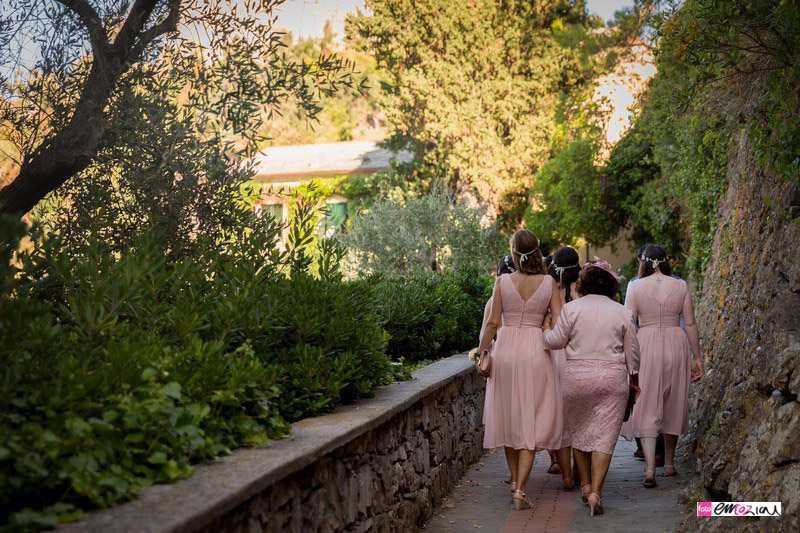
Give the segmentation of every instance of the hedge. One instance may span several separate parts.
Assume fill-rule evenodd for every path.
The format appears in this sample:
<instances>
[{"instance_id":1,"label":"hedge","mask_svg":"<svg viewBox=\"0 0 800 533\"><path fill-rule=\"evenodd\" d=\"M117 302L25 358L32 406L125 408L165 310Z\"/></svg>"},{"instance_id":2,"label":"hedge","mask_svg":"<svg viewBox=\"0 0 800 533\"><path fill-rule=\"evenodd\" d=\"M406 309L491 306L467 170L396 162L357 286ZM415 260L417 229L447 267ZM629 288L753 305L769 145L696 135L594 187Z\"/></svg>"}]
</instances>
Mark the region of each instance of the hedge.
<instances>
[{"instance_id":1,"label":"hedge","mask_svg":"<svg viewBox=\"0 0 800 533\"><path fill-rule=\"evenodd\" d=\"M375 387L406 376L402 362L446 356L476 344L483 306L491 291L491 280L473 271L398 279L378 276L346 283L335 276L321 279L300 271L288 274L281 264L258 252L270 244L253 240L237 247L198 244L197 256L170 260L143 235L134 250L115 255L96 242L68 253L44 246L12 263L12 252L18 248L18 231L1 231L0 240L0 525L7 531L48 527L79 518L83 510L107 506L132 498L139 488L189 475L193 463L209 460L238 446L255 445L286 435L291 421L328 412L342 404L370 394Z\"/></svg>"}]
</instances>

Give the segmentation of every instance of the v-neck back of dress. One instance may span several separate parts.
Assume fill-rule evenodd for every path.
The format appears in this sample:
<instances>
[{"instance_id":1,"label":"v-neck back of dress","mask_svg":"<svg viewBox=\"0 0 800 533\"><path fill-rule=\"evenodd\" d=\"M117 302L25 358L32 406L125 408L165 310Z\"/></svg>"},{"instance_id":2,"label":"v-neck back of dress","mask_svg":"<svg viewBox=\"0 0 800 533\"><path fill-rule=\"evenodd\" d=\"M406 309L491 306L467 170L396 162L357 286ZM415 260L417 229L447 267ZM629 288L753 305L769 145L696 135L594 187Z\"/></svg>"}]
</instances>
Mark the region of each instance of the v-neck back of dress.
<instances>
[{"instance_id":1,"label":"v-neck back of dress","mask_svg":"<svg viewBox=\"0 0 800 533\"><path fill-rule=\"evenodd\" d=\"M548 275L544 276L539 286L527 300L523 299L513 281L510 274L502 274L499 279L503 310L502 314L503 326L520 328L533 327L541 328L549 305L552 291L552 278Z\"/></svg>"},{"instance_id":2,"label":"v-neck back of dress","mask_svg":"<svg viewBox=\"0 0 800 533\"><path fill-rule=\"evenodd\" d=\"M663 300L658 300L651 288L641 280L637 280L634 284L636 290L630 292L635 302L635 308L638 315L640 328L653 327L665 328L674 327L680 327L680 318L687 289L686 283L681 280L676 280L673 286L665 293Z\"/></svg>"}]
</instances>

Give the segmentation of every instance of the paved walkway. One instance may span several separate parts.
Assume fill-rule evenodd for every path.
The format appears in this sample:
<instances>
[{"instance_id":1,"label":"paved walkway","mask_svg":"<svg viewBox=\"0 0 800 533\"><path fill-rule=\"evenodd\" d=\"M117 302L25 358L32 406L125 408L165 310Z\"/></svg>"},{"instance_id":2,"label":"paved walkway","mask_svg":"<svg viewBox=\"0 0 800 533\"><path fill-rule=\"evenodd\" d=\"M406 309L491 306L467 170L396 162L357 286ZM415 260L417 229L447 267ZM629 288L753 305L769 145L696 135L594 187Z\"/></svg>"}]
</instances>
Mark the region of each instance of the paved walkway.
<instances>
[{"instance_id":1,"label":"paved walkway","mask_svg":"<svg viewBox=\"0 0 800 533\"><path fill-rule=\"evenodd\" d=\"M658 486L654 489L644 489L641 484L644 474L644 462L634 458L635 443L619 439L604 488L603 502L605 513L601 516L589 517L588 507L581 502L579 489L569 493L561 490L561 475L551 475L546 472L550 460L546 452L538 454L526 492L534 507L524 511L514 511L507 485L501 481L508 474L504 455L501 449L487 453L482 461L471 468L423 530L430 533L458 533L472 531L508 533L537 532L546 533L575 532L658 532L669 531L679 523L685 510L677 503L678 493L689 480L686 473L690 470L680 460L676 461L680 475L669 478L661 476L662 469L658 467Z\"/></svg>"}]
</instances>

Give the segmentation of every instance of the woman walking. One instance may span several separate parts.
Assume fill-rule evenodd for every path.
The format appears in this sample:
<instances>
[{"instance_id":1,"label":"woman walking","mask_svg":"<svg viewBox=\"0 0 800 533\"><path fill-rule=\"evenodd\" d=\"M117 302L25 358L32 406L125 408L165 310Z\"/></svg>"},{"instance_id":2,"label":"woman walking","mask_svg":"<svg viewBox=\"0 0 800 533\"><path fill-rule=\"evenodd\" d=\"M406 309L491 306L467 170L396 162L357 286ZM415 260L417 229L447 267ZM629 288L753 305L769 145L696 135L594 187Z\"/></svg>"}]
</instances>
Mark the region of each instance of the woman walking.
<instances>
[{"instance_id":1,"label":"woman walking","mask_svg":"<svg viewBox=\"0 0 800 533\"><path fill-rule=\"evenodd\" d=\"M643 253L637 281L629 283L626 304L639 324L638 339L641 349L641 361L640 382L643 393L635 406L629 422L623 429L623 436L641 438L646 464L644 487L649 488L655 487L656 439L660 432L664 435L665 457L664 476L675 476L674 457L678 436L688 430L688 396L690 379L696 381L703 375L700 357L699 334L693 310L693 303L686 284L683 280L673 278L669 260L663 248L650 244ZM684 330L679 326L683 318Z\"/></svg>"},{"instance_id":2,"label":"woman walking","mask_svg":"<svg viewBox=\"0 0 800 533\"><path fill-rule=\"evenodd\" d=\"M498 337L491 351L492 365L486 389L484 412L485 435L484 448L504 447L509 468L512 473L511 485L512 497L517 510L531 507L525 491L537 449L557 449L561 436L561 420L557 405L555 369L544 346L541 327L548 310L554 318L560 314L561 305L555 281L545 273L538 240L534 234L526 230L518 230L510 240L511 254L516 272L499 276L494 286L490 315L480 339L479 352L486 357L496 332Z\"/></svg>"},{"instance_id":3,"label":"woman walking","mask_svg":"<svg viewBox=\"0 0 800 533\"><path fill-rule=\"evenodd\" d=\"M576 285L580 271L579 255L575 249L565 246L557 250L547 272L557 281L562 306L580 297L576 289ZM564 415L564 405L562 391L562 385L567 364L565 350L550 350L552 360L557 372L559 380L559 388L558 392L562 413L563 425L562 436L559 448L556 452L562 478L563 487L568 490L574 487L571 452L571 437L568 421Z\"/></svg>"},{"instance_id":4,"label":"woman walking","mask_svg":"<svg viewBox=\"0 0 800 533\"><path fill-rule=\"evenodd\" d=\"M575 289L583 296L566 304L552 329L544 332L545 345L551 349L565 349L567 363L562 384L566 415L582 486L582 498L589 504L591 516L603 513L602 490L622 423L630 387L638 392L639 351L632 312L613 300L619 286L619 278L604 261L585 264L579 275Z\"/></svg>"}]
</instances>

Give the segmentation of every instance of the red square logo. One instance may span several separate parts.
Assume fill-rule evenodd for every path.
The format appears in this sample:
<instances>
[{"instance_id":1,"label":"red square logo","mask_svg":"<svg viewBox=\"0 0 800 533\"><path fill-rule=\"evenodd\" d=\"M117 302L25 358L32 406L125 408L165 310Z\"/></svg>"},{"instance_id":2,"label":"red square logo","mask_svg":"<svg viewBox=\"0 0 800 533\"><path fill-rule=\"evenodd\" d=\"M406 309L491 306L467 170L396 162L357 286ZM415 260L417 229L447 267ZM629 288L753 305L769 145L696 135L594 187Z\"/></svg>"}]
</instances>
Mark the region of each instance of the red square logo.
<instances>
[{"instance_id":1,"label":"red square logo","mask_svg":"<svg viewBox=\"0 0 800 533\"><path fill-rule=\"evenodd\" d=\"M712 502L697 502L697 516L712 516Z\"/></svg>"}]
</instances>

